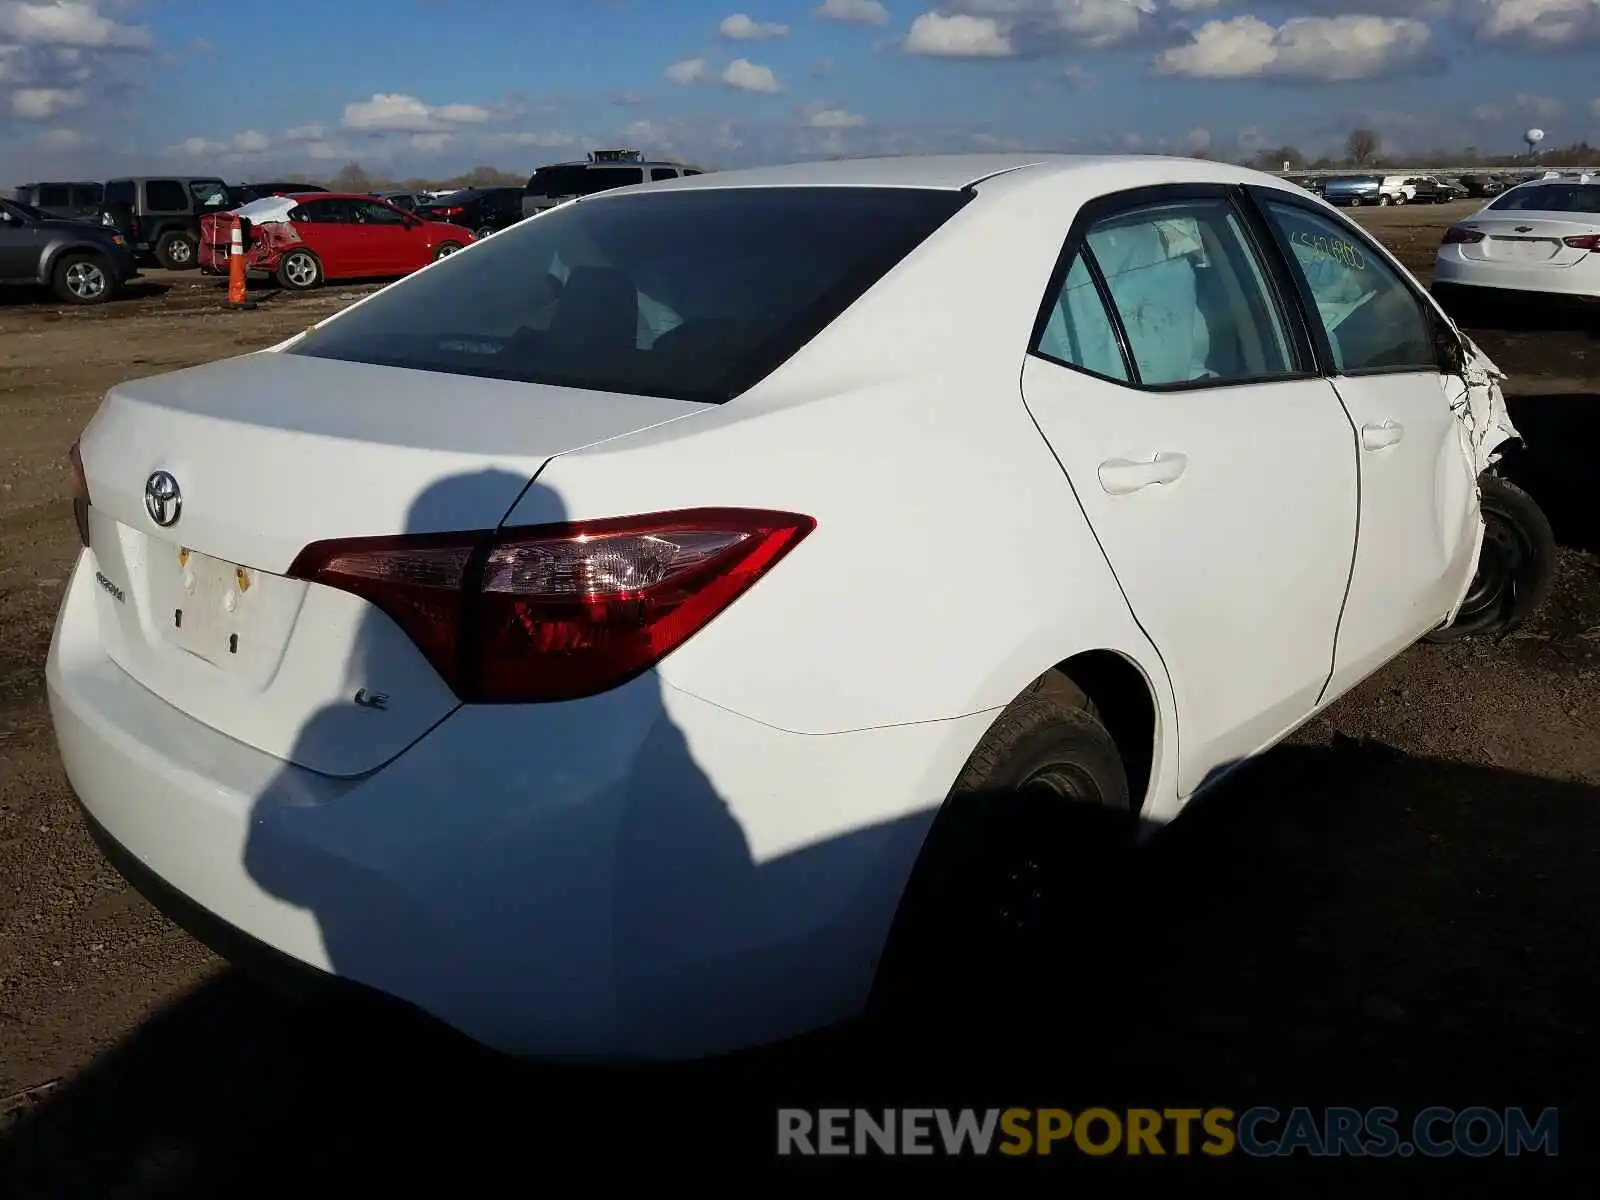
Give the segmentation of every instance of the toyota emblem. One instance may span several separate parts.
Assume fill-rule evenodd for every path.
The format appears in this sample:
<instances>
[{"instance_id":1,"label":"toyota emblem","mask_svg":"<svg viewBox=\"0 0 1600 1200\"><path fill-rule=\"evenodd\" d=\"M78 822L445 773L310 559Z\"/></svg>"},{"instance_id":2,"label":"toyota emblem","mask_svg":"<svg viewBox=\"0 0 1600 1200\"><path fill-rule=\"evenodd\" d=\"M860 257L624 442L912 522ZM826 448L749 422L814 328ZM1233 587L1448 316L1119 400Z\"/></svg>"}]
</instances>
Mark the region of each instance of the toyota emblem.
<instances>
[{"instance_id":1,"label":"toyota emblem","mask_svg":"<svg viewBox=\"0 0 1600 1200\"><path fill-rule=\"evenodd\" d=\"M179 486L174 476L166 471L156 471L149 476L144 490L145 506L148 514L159 527L170 527L178 521L182 507L182 498Z\"/></svg>"}]
</instances>

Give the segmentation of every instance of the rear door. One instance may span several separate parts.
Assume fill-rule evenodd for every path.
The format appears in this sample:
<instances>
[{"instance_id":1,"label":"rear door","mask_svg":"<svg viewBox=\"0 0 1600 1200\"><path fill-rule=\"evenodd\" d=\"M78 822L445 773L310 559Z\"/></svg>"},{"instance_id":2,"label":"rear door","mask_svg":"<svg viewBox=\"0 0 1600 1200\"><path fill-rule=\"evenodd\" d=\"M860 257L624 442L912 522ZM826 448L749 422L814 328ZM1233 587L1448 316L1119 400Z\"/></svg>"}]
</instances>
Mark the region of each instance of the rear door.
<instances>
[{"instance_id":1,"label":"rear door","mask_svg":"<svg viewBox=\"0 0 1600 1200\"><path fill-rule=\"evenodd\" d=\"M1360 468L1360 539L1340 629L1333 693L1352 685L1443 621L1461 595L1475 565L1480 527L1474 472L1462 450L1461 429L1450 403L1466 393L1465 380L1440 373L1431 306L1360 227L1287 194L1261 188L1253 193L1288 255L1326 369L1356 431Z\"/></svg>"},{"instance_id":2,"label":"rear door","mask_svg":"<svg viewBox=\"0 0 1600 1200\"><path fill-rule=\"evenodd\" d=\"M355 221L352 202L341 198L319 198L307 199L291 213L291 221L300 238L322 261L324 277L359 277L366 272L366 260L361 228Z\"/></svg>"},{"instance_id":3,"label":"rear door","mask_svg":"<svg viewBox=\"0 0 1600 1200\"><path fill-rule=\"evenodd\" d=\"M1185 186L1148 188L1103 198L1078 214L1022 372L1026 403L1065 471L1136 618L1163 658L1174 688L1179 716L1179 794L1191 794L1211 773L1260 749L1313 711L1332 670L1335 638L1356 539L1357 473L1349 423L1331 386L1317 375L1281 263L1234 188Z\"/></svg>"}]
</instances>

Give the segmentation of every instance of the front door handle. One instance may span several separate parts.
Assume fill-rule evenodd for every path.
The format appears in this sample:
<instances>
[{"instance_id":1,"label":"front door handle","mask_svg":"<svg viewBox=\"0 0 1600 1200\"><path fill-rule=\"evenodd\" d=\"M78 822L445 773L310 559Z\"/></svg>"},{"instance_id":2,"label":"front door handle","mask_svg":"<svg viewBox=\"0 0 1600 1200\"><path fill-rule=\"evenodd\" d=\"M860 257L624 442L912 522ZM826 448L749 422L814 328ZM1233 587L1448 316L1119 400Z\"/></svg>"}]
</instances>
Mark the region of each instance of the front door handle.
<instances>
[{"instance_id":1,"label":"front door handle","mask_svg":"<svg viewBox=\"0 0 1600 1200\"><path fill-rule=\"evenodd\" d=\"M1115 459L1102 462L1098 469L1098 477L1103 490L1112 495L1126 495L1150 486L1174 483L1184 472L1187 465L1187 456L1179 453L1162 453L1147 461L1135 461Z\"/></svg>"},{"instance_id":2,"label":"front door handle","mask_svg":"<svg viewBox=\"0 0 1600 1200\"><path fill-rule=\"evenodd\" d=\"M1386 419L1382 424L1368 424L1363 426L1361 430L1362 445L1365 450L1372 451L1383 449L1398 443L1404 437L1404 426Z\"/></svg>"}]
</instances>

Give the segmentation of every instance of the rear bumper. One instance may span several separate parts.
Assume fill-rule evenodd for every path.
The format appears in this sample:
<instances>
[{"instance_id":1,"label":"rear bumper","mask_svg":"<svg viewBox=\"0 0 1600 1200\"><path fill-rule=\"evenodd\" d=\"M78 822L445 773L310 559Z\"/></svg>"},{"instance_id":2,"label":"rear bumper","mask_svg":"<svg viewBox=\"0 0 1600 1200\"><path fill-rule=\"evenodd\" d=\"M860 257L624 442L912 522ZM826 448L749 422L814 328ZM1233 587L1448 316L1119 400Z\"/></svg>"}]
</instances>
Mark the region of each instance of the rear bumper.
<instances>
[{"instance_id":1,"label":"rear bumper","mask_svg":"<svg viewBox=\"0 0 1600 1200\"><path fill-rule=\"evenodd\" d=\"M1465 259L1452 247L1443 247L1437 255L1433 277L1435 284L1453 287L1507 291L1582 299L1600 299L1600 254L1588 254L1585 260L1570 266L1523 266Z\"/></svg>"},{"instance_id":2,"label":"rear bumper","mask_svg":"<svg viewBox=\"0 0 1600 1200\"><path fill-rule=\"evenodd\" d=\"M49 703L66 774L93 826L131 880L205 941L279 976L336 977L402 1000L486 1044L509 1053L563 1060L618 1061L688 1058L779 1040L847 1019L861 1012L901 893L934 812L992 715L822 737L785 734L669 688L652 675L582 703L460 709L389 765L358 779L336 779L295 767L227 738L151 695L105 656L97 635L93 552L84 551L65 595L46 667Z\"/></svg>"}]
</instances>

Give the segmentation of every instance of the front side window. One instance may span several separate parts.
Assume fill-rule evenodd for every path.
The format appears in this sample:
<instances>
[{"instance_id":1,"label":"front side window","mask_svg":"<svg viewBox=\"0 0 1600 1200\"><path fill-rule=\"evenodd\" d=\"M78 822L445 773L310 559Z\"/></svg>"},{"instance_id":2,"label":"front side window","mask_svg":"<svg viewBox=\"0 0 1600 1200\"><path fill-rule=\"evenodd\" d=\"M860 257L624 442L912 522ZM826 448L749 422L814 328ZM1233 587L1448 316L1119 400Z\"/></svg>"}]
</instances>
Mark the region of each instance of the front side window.
<instances>
[{"instance_id":1,"label":"front side window","mask_svg":"<svg viewBox=\"0 0 1600 1200\"><path fill-rule=\"evenodd\" d=\"M1103 275L1127 341L1138 382L1149 387L1206 382L1247 382L1291 375L1297 368L1283 318L1238 217L1226 199L1206 199L1158 205L1108 217L1090 227L1084 241Z\"/></svg>"},{"instance_id":2,"label":"front side window","mask_svg":"<svg viewBox=\"0 0 1600 1200\"><path fill-rule=\"evenodd\" d=\"M1437 369L1430 324L1417 297L1380 255L1359 234L1314 211L1268 199L1263 203L1266 214L1289 250L1307 294L1329 342L1335 365L1341 373Z\"/></svg>"},{"instance_id":3,"label":"front side window","mask_svg":"<svg viewBox=\"0 0 1600 1200\"><path fill-rule=\"evenodd\" d=\"M959 192L909 189L795 187L677 191L593 198L558 207L498 234L483 252L452 257L340 314L287 352L301 355L612 392L722 402L753 386L798 350L964 205L966 197Z\"/></svg>"},{"instance_id":4,"label":"front side window","mask_svg":"<svg viewBox=\"0 0 1600 1200\"><path fill-rule=\"evenodd\" d=\"M130 180L123 180L107 184L104 193L104 203L108 205L125 205L131 207L135 204L136 195L135 184Z\"/></svg>"},{"instance_id":5,"label":"front side window","mask_svg":"<svg viewBox=\"0 0 1600 1200\"><path fill-rule=\"evenodd\" d=\"M71 203L76 207L88 207L98 205L101 201L103 188L99 185L87 184L83 185L74 185L71 190Z\"/></svg>"},{"instance_id":6,"label":"front side window","mask_svg":"<svg viewBox=\"0 0 1600 1200\"><path fill-rule=\"evenodd\" d=\"M70 202L70 196L69 189L64 185L49 184L40 186L36 202L41 207L67 207Z\"/></svg>"}]
</instances>

